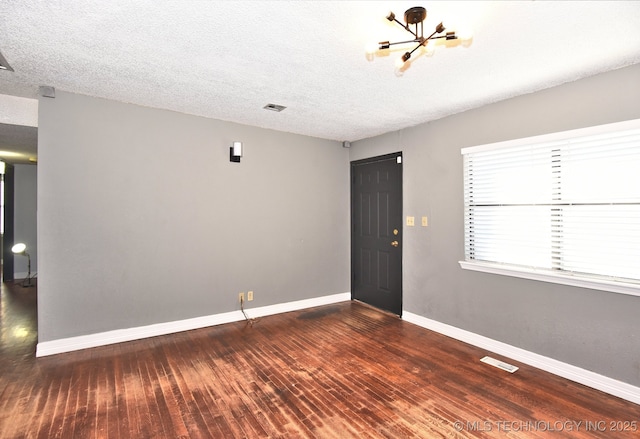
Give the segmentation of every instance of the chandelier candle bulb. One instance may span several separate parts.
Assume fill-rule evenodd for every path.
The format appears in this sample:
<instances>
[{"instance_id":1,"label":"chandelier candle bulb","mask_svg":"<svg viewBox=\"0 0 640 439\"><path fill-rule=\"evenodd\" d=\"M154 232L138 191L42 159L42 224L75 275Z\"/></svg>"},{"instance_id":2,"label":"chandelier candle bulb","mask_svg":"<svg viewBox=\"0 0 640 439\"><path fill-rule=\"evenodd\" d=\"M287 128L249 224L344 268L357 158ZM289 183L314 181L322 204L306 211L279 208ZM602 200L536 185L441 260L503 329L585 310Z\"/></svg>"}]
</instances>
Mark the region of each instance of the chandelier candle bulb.
<instances>
[{"instance_id":1,"label":"chandelier candle bulb","mask_svg":"<svg viewBox=\"0 0 640 439\"><path fill-rule=\"evenodd\" d=\"M379 50L380 47L381 49L382 43L368 42L365 47L365 52L368 54L372 54Z\"/></svg>"}]
</instances>

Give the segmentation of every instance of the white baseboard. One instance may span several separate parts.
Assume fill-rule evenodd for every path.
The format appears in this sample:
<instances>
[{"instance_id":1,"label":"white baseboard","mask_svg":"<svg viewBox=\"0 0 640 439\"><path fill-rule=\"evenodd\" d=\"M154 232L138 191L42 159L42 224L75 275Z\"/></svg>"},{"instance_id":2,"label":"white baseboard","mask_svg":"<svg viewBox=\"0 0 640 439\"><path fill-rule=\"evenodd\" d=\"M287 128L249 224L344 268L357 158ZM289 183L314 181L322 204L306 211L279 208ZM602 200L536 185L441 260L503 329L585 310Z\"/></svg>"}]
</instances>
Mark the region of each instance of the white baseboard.
<instances>
[{"instance_id":1,"label":"white baseboard","mask_svg":"<svg viewBox=\"0 0 640 439\"><path fill-rule=\"evenodd\" d=\"M635 403L640 405L640 388L624 382L620 381L547 357L477 334L452 326L417 315L407 311L403 310L402 318L406 321L458 340L546 371L559 376Z\"/></svg>"},{"instance_id":2,"label":"white baseboard","mask_svg":"<svg viewBox=\"0 0 640 439\"><path fill-rule=\"evenodd\" d=\"M36 357L40 357L84 349L168 334L239 321L244 319L243 313L239 310L230 312L176 321L131 328L115 330L104 332L55 340L37 343ZM351 300L351 292L346 292L332 295L256 308L244 308L250 318L260 317Z\"/></svg>"}]
</instances>

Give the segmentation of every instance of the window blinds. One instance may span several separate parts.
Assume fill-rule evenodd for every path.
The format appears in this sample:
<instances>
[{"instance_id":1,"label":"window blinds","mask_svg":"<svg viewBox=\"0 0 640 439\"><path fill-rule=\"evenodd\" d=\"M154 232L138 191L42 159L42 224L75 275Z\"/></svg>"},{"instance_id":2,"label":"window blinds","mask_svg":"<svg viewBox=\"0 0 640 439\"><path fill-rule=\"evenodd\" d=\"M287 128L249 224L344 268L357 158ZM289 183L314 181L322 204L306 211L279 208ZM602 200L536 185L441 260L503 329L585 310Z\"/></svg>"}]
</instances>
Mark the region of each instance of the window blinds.
<instances>
[{"instance_id":1,"label":"window blinds","mask_svg":"<svg viewBox=\"0 0 640 439\"><path fill-rule=\"evenodd\" d=\"M640 283L640 122L632 121L619 124L463 149L464 177L465 261L489 262L574 275Z\"/></svg>"}]
</instances>

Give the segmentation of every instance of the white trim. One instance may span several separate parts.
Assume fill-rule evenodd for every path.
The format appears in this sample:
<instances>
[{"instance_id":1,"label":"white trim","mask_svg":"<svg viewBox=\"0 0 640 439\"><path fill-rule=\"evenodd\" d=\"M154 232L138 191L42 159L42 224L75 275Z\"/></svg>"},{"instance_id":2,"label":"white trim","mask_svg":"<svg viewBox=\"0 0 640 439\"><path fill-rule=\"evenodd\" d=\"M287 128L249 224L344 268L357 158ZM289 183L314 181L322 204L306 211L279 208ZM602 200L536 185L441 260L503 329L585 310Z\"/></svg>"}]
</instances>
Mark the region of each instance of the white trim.
<instances>
[{"instance_id":1,"label":"white trim","mask_svg":"<svg viewBox=\"0 0 640 439\"><path fill-rule=\"evenodd\" d=\"M36 357L40 357L89 348L158 336L244 320L242 312L238 310L230 312L176 321L118 330L66 338L38 343L36 349ZM250 318L260 317L293 311L351 300L351 292L345 292L331 295L262 307L245 309Z\"/></svg>"},{"instance_id":2,"label":"white trim","mask_svg":"<svg viewBox=\"0 0 640 439\"><path fill-rule=\"evenodd\" d=\"M283 313L309 308L337 303L351 300L351 292L346 292L337 294L292 302L283 303L274 305L251 309L244 308L250 318L254 318Z\"/></svg>"},{"instance_id":3,"label":"white trim","mask_svg":"<svg viewBox=\"0 0 640 439\"><path fill-rule=\"evenodd\" d=\"M545 270L530 268L509 266L507 265L474 261L459 261L461 268L469 270L509 276L553 283L578 287L600 290L636 296L640 296L640 285L636 284L593 278L581 277L577 275L573 276L569 274L556 273L552 273Z\"/></svg>"},{"instance_id":4,"label":"white trim","mask_svg":"<svg viewBox=\"0 0 640 439\"><path fill-rule=\"evenodd\" d=\"M514 139L488 144L466 147L460 149L462 155L499 149L506 147L513 147L550 142L562 141L567 139L602 134L611 132L622 131L640 128L640 119L634 119L625 121L564 131L545 134L531 137Z\"/></svg>"},{"instance_id":5,"label":"white trim","mask_svg":"<svg viewBox=\"0 0 640 439\"><path fill-rule=\"evenodd\" d=\"M446 324L417 315L403 309L403 320L455 339L549 372L562 377L635 403L640 405L640 388L624 382L620 381L547 357L474 333Z\"/></svg>"}]
</instances>

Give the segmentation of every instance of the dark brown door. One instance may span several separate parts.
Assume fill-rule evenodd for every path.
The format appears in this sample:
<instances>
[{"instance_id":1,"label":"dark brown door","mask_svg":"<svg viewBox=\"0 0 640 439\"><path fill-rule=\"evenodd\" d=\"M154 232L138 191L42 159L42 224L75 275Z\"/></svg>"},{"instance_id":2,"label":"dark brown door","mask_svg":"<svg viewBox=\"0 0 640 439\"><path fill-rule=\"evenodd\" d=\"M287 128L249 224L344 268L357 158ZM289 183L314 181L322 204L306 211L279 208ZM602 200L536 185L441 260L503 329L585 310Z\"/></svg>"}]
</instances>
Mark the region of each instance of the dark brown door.
<instances>
[{"instance_id":1,"label":"dark brown door","mask_svg":"<svg viewBox=\"0 0 640 439\"><path fill-rule=\"evenodd\" d=\"M396 153L388 155L351 162L351 244L352 298L398 315L402 313L402 153Z\"/></svg>"}]
</instances>

